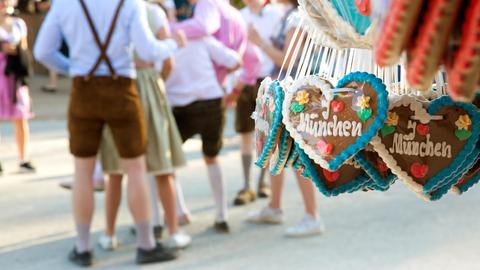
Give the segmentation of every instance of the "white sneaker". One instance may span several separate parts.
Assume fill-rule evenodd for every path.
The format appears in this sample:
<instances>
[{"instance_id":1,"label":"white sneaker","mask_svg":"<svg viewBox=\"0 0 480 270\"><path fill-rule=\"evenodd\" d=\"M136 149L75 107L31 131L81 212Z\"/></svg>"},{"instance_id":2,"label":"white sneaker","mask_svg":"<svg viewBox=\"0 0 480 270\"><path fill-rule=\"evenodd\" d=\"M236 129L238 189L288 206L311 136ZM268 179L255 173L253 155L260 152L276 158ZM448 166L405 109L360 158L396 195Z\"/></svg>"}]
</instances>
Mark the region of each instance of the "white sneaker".
<instances>
[{"instance_id":1,"label":"white sneaker","mask_svg":"<svg viewBox=\"0 0 480 270\"><path fill-rule=\"evenodd\" d=\"M191 236L183 232L180 231L170 236L167 243L168 247L176 249L184 249L188 247L191 243L192 241Z\"/></svg>"},{"instance_id":2,"label":"white sneaker","mask_svg":"<svg viewBox=\"0 0 480 270\"><path fill-rule=\"evenodd\" d=\"M108 251L112 251L118 247L118 242L115 236L114 237L110 237L104 234L102 234L98 240L98 243L101 248Z\"/></svg>"},{"instance_id":3,"label":"white sneaker","mask_svg":"<svg viewBox=\"0 0 480 270\"><path fill-rule=\"evenodd\" d=\"M251 223L262 224L279 224L283 223L283 213L281 209L274 209L267 206L261 210L260 211L252 212L248 215L247 220L247 221Z\"/></svg>"},{"instance_id":4,"label":"white sneaker","mask_svg":"<svg viewBox=\"0 0 480 270\"><path fill-rule=\"evenodd\" d=\"M291 227L287 229L285 235L288 237L303 237L317 235L322 234L325 230L324 224L321 218L319 217L314 217L310 215L306 214L304 218L298 223L294 226Z\"/></svg>"}]
</instances>

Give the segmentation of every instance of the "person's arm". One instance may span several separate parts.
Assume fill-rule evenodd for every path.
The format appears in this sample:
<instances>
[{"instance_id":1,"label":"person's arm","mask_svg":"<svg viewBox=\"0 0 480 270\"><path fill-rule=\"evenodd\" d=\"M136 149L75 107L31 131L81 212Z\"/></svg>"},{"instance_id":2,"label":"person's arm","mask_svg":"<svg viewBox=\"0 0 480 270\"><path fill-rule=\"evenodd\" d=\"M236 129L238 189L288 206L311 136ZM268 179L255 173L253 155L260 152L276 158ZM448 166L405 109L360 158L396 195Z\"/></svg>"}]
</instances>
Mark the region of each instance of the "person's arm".
<instances>
[{"instance_id":1,"label":"person's arm","mask_svg":"<svg viewBox=\"0 0 480 270\"><path fill-rule=\"evenodd\" d=\"M195 39L200 38L205 36L209 36L217 32L220 27L220 22L221 20L220 13L212 0L199 0L195 7L193 17L182 22L177 23L173 23L171 26L173 32L180 30L184 31L188 39Z\"/></svg>"},{"instance_id":2,"label":"person's arm","mask_svg":"<svg viewBox=\"0 0 480 270\"><path fill-rule=\"evenodd\" d=\"M169 75L170 75L174 65L174 57L172 56L164 61L163 62L162 70L161 71L161 76L164 80L168 79ZM167 24L164 27L160 28L160 29L157 34L157 38L161 40L169 38L171 34Z\"/></svg>"},{"instance_id":3,"label":"person's arm","mask_svg":"<svg viewBox=\"0 0 480 270\"><path fill-rule=\"evenodd\" d=\"M239 78L240 82L244 85L255 85L256 81L261 70L261 66L260 57L255 47L252 43L248 42L246 48L245 52L242 58L243 61L242 72Z\"/></svg>"},{"instance_id":4,"label":"person's arm","mask_svg":"<svg viewBox=\"0 0 480 270\"><path fill-rule=\"evenodd\" d=\"M216 64L220 66L225 67L233 71L237 69L241 66L241 58L239 54L235 51L227 47L212 37L204 38L204 40L207 47L212 61Z\"/></svg>"},{"instance_id":5,"label":"person's arm","mask_svg":"<svg viewBox=\"0 0 480 270\"><path fill-rule=\"evenodd\" d=\"M60 52L62 41L62 36L60 24L57 20L58 16L56 13L57 9L54 4L47 15L42 25L36 40L33 53L36 60L40 62L50 69L51 69L63 74L68 74L70 64L69 59Z\"/></svg>"},{"instance_id":6,"label":"person's arm","mask_svg":"<svg viewBox=\"0 0 480 270\"><path fill-rule=\"evenodd\" d=\"M132 41L139 56L143 60L149 62L162 61L172 56L176 49L185 45L185 39L184 35L181 31L176 33L173 38L160 41L156 39L150 30L146 17L146 10L143 1L137 0L131 13L133 17L129 20L130 22L129 33Z\"/></svg>"},{"instance_id":7,"label":"person's arm","mask_svg":"<svg viewBox=\"0 0 480 270\"><path fill-rule=\"evenodd\" d=\"M287 55L288 46L289 47L291 42L296 42L294 43L298 45L299 42L304 42L300 40L300 36L299 34L294 41L293 37L297 27L293 27L288 30L286 36L284 49L280 50L275 47L271 44L267 42L263 41L259 35L253 27L249 27L249 39L255 44L261 48L272 60L276 66L282 66L284 59L286 59L285 62L290 63L293 52L293 49L289 55Z\"/></svg>"}]
</instances>

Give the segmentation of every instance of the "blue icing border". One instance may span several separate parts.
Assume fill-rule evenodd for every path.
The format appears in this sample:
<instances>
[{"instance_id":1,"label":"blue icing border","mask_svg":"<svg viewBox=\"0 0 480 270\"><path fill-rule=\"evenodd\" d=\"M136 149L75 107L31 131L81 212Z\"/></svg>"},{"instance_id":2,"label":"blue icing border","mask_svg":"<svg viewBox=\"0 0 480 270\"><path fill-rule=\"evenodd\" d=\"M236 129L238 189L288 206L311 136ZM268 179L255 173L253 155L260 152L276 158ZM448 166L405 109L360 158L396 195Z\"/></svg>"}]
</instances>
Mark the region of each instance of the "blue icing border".
<instances>
[{"instance_id":1,"label":"blue icing border","mask_svg":"<svg viewBox=\"0 0 480 270\"><path fill-rule=\"evenodd\" d=\"M470 170L470 168L474 166L476 162L471 163L465 160L461 166L461 168L465 166L467 166L468 169L465 171L461 169L457 170L457 171L454 176L450 178L455 180L454 181L450 181L446 184L442 186L438 189L430 193L430 200L435 201L439 200L455 185L462 176L462 175ZM463 185L459 188L458 189L460 190L460 194L464 193L466 191L474 185L480 180L480 173L477 173L474 177L467 182L467 184ZM474 152L476 152L476 158L473 159L476 161L480 154L480 149Z\"/></svg>"},{"instance_id":2,"label":"blue icing border","mask_svg":"<svg viewBox=\"0 0 480 270\"><path fill-rule=\"evenodd\" d=\"M285 165L292 164L292 167L298 159L298 145L293 141L291 149L288 157Z\"/></svg>"},{"instance_id":3,"label":"blue icing border","mask_svg":"<svg viewBox=\"0 0 480 270\"><path fill-rule=\"evenodd\" d=\"M323 194L328 197L333 196L337 196L343 193L352 193L361 189L365 187L370 180L371 180L369 176L365 173L358 177L354 179L349 183L333 189L328 189L319 175L315 168L314 163L303 150L299 148L299 158L305 167L305 172L301 175L307 178L314 182L318 190Z\"/></svg>"},{"instance_id":4,"label":"blue icing border","mask_svg":"<svg viewBox=\"0 0 480 270\"><path fill-rule=\"evenodd\" d=\"M371 178L371 183L368 184L368 186L376 190L385 191L389 189L392 184L396 181L397 177L391 172L389 174L386 178L383 178L375 167L370 163L362 152L358 152L354 157L354 159Z\"/></svg>"},{"instance_id":5,"label":"blue icing border","mask_svg":"<svg viewBox=\"0 0 480 270\"><path fill-rule=\"evenodd\" d=\"M269 161L271 154L279 128L282 123L282 108L284 97L284 93L279 81L275 80L270 84L269 91L274 91L275 104L275 108L272 124L270 128L270 132L261 154L255 163L259 167L264 169L267 165L267 161Z\"/></svg>"},{"instance_id":6,"label":"blue icing border","mask_svg":"<svg viewBox=\"0 0 480 270\"><path fill-rule=\"evenodd\" d=\"M440 171L439 173L430 179L423 187L423 193L428 194L434 192L442 186L447 185L453 186L459 178L456 179L452 176L465 173L466 169L470 168L475 160L468 162L467 157L472 154L477 156L480 150L480 149L476 148L480 133L480 114L475 106L472 104L458 102L454 102L449 96L443 96L432 101L428 107L427 110L430 115L433 115L443 107L454 106L461 107L467 112L471 119L472 134L463 148L457 155L449 166Z\"/></svg>"},{"instance_id":7,"label":"blue icing border","mask_svg":"<svg viewBox=\"0 0 480 270\"><path fill-rule=\"evenodd\" d=\"M354 2L354 0L348 0L347 7L348 5L347 10L342 9L339 5L338 0L331 0L332 3L339 15L354 28L356 32L362 35L364 35L366 31L367 31L371 24L371 20L369 16L364 16L358 12L357 8ZM349 21L349 18L353 19L353 23ZM345 11L349 14L344 14L344 10ZM347 1L343 0L342 2L346 2Z\"/></svg>"},{"instance_id":8,"label":"blue icing border","mask_svg":"<svg viewBox=\"0 0 480 270\"><path fill-rule=\"evenodd\" d=\"M276 163L276 164L270 166L270 172L272 175L276 175L280 173L285 167L286 161L290 155L290 153L293 149L293 142L291 147L287 148L289 140L293 140L288 132L284 127L281 131L280 138L280 151L278 159Z\"/></svg>"},{"instance_id":9,"label":"blue icing border","mask_svg":"<svg viewBox=\"0 0 480 270\"><path fill-rule=\"evenodd\" d=\"M378 104L376 115L377 115L368 130L355 140L355 143L349 146L332 160L328 162L329 170L334 171L338 169L344 162L356 154L360 150L364 148L378 132L382 127L387 117L387 113L389 104L388 97L388 92L386 91L386 87L381 80L374 75L364 72L354 72L347 75L338 82L337 88L342 88L352 81L365 82L370 84L377 94Z\"/></svg>"}]
</instances>

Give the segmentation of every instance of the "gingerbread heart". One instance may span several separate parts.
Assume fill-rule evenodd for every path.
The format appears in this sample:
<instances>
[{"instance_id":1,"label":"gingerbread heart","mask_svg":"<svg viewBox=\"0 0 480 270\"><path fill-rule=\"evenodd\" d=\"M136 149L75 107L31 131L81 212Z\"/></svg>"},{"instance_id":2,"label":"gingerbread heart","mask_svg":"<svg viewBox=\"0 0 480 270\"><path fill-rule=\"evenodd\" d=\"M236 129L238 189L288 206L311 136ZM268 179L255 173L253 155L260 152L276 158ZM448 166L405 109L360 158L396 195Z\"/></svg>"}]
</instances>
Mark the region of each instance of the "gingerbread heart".
<instances>
[{"instance_id":1,"label":"gingerbread heart","mask_svg":"<svg viewBox=\"0 0 480 270\"><path fill-rule=\"evenodd\" d=\"M384 123L388 106L388 100L384 85L381 80L368 73L354 72L341 79L337 88L333 89L329 83L316 76L311 76L297 81L288 89L283 106L283 122L292 137L302 150L319 165L327 170L334 171L338 170L344 162L348 160L366 145L377 133ZM345 104L343 109L336 112L332 107L332 103L338 106L339 102Z\"/></svg>"},{"instance_id":2,"label":"gingerbread heart","mask_svg":"<svg viewBox=\"0 0 480 270\"><path fill-rule=\"evenodd\" d=\"M474 152L465 159L468 160L477 160L473 165L467 172L462 175L461 172L453 178L458 179L458 180L451 188L453 192L460 195L467 191L476 184L480 181L480 138L479 141ZM432 200L438 199L450 190L450 185L444 186L432 193ZM480 110L480 94L476 94L473 104L477 107L477 110ZM467 167L469 162L468 161L466 165Z\"/></svg>"},{"instance_id":3,"label":"gingerbread heart","mask_svg":"<svg viewBox=\"0 0 480 270\"><path fill-rule=\"evenodd\" d=\"M480 132L480 126L471 124L480 122L480 115L473 105L455 102L445 95L431 102L426 110L420 101L410 96L403 96L390 103L388 118L385 124L395 128L394 132L387 135L379 133L371 142L378 154L397 177L405 183L411 189L423 198L430 199L431 193L446 185L452 185L457 180L456 176L463 173L472 165L473 161L465 158L474 153ZM428 134L422 134L417 131L418 124L428 125ZM460 129L470 134L467 139L458 137L455 132Z\"/></svg>"},{"instance_id":4,"label":"gingerbread heart","mask_svg":"<svg viewBox=\"0 0 480 270\"><path fill-rule=\"evenodd\" d=\"M262 168L266 168L269 164L272 156L278 148L283 146L281 139L285 139L285 132L282 122L281 106L283 101L284 93L279 81L273 81L269 78L266 78L261 84L257 95L255 112L251 115L255 122L255 141L257 156L258 158L255 164ZM274 159L280 162L284 162L289 153L280 152L276 151L277 155Z\"/></svg>"},{"instance_id":5,"label":"gingerbread heart","mask_svg":"<svg viewBox=\"0 0 480 270\"><path fill-rule=\"evenodd\" d=\"M391 185L396 181L396 177L388 167L381 157L370 146L363 150L357 153L354 158L355 160L363 169L370 177L372 180L368 186L376 190L383 191L388 190Z\"/></svg>"},{"instance_id":6,"label":"gingerbread heart","mask_svg":"<svg viewBox=\"0 0 480 270\"><path fill-rule=\"evenodd\" d=\"M326 196L336 196L343 193L351 193L365 188L371 180L369 176L365 172L355 161L351 160L348 161L335 171L330 171L323 168L310 159L308 155L301 149L298 149L299 155L299 159L304 167L304 171L303 176L313 181L320 192Z\"/></svg>"}]
</instances>

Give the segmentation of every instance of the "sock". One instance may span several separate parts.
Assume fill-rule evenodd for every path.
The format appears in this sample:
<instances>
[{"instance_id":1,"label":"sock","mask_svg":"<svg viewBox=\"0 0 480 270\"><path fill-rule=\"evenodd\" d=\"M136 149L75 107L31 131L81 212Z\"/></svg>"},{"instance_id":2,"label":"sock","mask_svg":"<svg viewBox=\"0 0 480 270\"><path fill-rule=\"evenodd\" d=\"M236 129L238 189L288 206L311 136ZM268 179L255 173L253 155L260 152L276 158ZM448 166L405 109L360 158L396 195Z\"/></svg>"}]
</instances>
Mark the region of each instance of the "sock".
<instances>
[{"instance_id":1,"label":"sock","mask_svg":"<svg viewBox=\"0 0 480 270\"><path fill-rule=\"evenodd\" d=\"M258 180L258 185L259 187L264 186L265 186L265 175L266 169L261 169Z\"/></svg>"},{"instance_id":2,"label":"sock","mask_svg":"<svg viewBox=\"0 0 480 270\"><path fill-rule=\"evenodd\" d=\"M250 154L242 154L242 161L244 176L245 186L244 184L244 189L251 189L251 183L250 172L252 160L252 155Z\"/></svg>"},{"instance_id":3,"label":"sock","mask_svg":"<svg viewBox=\"0 0 480 270\"><path fill-rule=\"evenodd\" d=\"M175 183L176 187L176 202L177 216L181 216L190 215L190 213L186 205L186 203L185 201L182 187L179 180L178 182L176 179Z\"/></svg>"},{"instance_id":4,"label":"sock","mask_svg":"<svg viewBox=\"0 0 480 270\"><path fill-rule=\"evenodd\" d=\"M77 237L76 244L76 249L78 253L83 253L90 250L90 225L84 224L76 224Z\"/></svg>"},{"instance_id":5,"label":"sock","mask_svg":"<svg viewBox=\"0 0 480 270\"><path fill-rule=\"evenodd\" d=\"M149 175L147 181L150 194L150 201L152 213L152 217L151 221L153 226L159 226L163 225L163 216L160 209L159 204L157 190L157 185L156 180L154 176Z\"/></svg>"},{"instance_id":6,"label":"sock","mask_svg":"<svg viewBox=\"0 0 480 270\"><path fill-rule=\"evenodd\" d=\"M156 244L155 239L153 233L153 227L152 227L150 222L148 221L147 221L135 224L136 230L137 243L137 247L142 249L145 250L151 250L155 248Z\"/></svg>"},{"instance_id":7,"label":"sock","mask_svg":"<svg viewBox=\"0 0 480 270\"><path fill-rule=\"evenodd\" d=\"M220 168L219 164L214 164L210 165L207 165L208 173L210 182L216 205L217 210L217 214L216 221L219 222L226 221L227 217L227 204L224 191L225 187Z\"/></svg>"}]
</instances>

